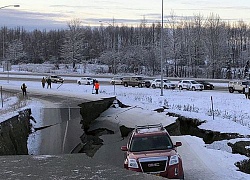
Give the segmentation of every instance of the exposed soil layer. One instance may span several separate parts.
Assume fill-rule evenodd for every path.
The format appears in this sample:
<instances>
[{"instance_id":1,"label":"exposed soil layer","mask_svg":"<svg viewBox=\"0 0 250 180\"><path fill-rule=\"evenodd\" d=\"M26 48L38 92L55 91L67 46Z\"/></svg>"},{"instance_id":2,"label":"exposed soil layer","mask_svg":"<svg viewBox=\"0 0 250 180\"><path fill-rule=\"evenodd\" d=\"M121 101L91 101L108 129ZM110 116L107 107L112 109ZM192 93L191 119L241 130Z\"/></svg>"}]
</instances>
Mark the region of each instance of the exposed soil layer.
<instances>
[{"instance_id":1,"label":"exposed soil layer","mask_svg":"<svg viewBox=\"0 0 250 180\"><path fill-rule=\"evenodd\" d=\"M235 164L239 169L240 171L245 173L250 174L250 160L243 160L243 161L235 163Z\"/></svg>"},{"instance_id":2,"label":"exposed soil layer","mask_svg":"<svg viewBox=\"0 0 250 180\"><path fill-rule=\"evenodd\" d=\"M29 109L25 109L27 110L20 111L19 114L7 120L0 123L0 155L28 155L27 141L30 133L31 131L31 126L30 119L34 119L31 116L31 110Z\"/></svg>"},{"instance_id":3,"label":"exposed soil layer","mask_svg":"<svg viewBox=\"0 0 250 180\"><path fill-rule=\"evenodd\" d=\"M81 120L82 128L85 132L87 132L89 128L92 121L96 119L99 115L110 107L115 99L115 97L111 98L108 98L97 101L91 102L86 102L79 105L81 108L80 113L82 117L82 122Z\"/></svg>"},{"instance_id":4,"label":"exposed soil layer","mask_svg":"<svg viewBox=\"0 0 250 180\"><path fill-rule=\"evenodd\" d=\"M250 141L239 141L235 143L230 143L229 141L228 145L232 148L232 153L238 154L245 155L249 157L250 157L250 149L245 147L249 146L248 147L250 146Z\"/></svg>"},{"instance_id":5,"label":"exposed soil layer","mask_svg":"<svg viewBox=\"0 0 250 180\"><path fill-rule=\"evenodd\" d=\"M242 138L246 137L237 133L222 133L215 131L208 130L202 129L200 129L197 127L206 121L201 121L197 119L187 118L183 116L173 113L168 113L166 114L174 117L178 117L175 125L171 125L168 127L165 128L169 131L170 135L190 135L199 137L203 139L203 140L206 144L210 144L216 141L226 140L238 138ZM175 126L175 128L172 127Z\"/></svg>"},{"instance_id":6,"label":"exposed soil layer","mask_svg":"<svg viewBox=\"0 0 250 180\"><path fill-rule=\"evenodd\" d=\"M103 140L98 137L107 134L114 134L114 132L105 128L100 128L95 130L87 132L81 138L81 142L82 140L83 145L79 153L84 153L88 156L91 157L95 156L94 155L103 144Z\"/></svg>"},{"instance_id":7,"label":"exposed soil layer","mask_svg":"<svg viewBox=\"0 0 250 180\"><path fill-rule=\"evenodd\" d=\"M176 121L176 123L166 127L165 128L169 131L170 135L190 135L199 137L203 139L203 140L206 144L210 144L216 141L226 140L238 138L245 138L246 136L241 135L237 133L222 133L214 131L208 130L200 129L197 127L206 121L201 121L197 119L188 118L172 113L168 113L167 115L178 117ZM239 141L235 143L228 143L228 144L232 149L232 153L235 153L244 155L250 157L250 149L246 148L246 146L250 146L250 141ZM235 163L235 164L242 172L250 174L250 160L246 160L239 162Z\"/></svg>"}]
</instances>

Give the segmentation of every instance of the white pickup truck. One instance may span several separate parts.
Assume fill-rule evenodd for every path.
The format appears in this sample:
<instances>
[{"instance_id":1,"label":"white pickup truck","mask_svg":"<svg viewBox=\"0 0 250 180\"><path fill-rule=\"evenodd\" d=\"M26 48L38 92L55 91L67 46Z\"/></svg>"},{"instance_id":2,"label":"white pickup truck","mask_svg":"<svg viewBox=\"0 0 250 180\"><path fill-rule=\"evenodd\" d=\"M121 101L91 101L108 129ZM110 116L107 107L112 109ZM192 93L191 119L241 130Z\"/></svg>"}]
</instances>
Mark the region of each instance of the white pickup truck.
<instances>
[{"instance_id":1,"label":"white pickup truck","mask_svg":"<svg viewBox=\"0 0 250 180\"><path fill-rule=\"evenodd\" d=\"M229 81L228 85L228 89L230 93L234 93L232 92L237 91L240 93L244 93L244 89L246 86L246 85L250 86L250 81L244 80L237 80L233 81Z\"/></svg>"}]
</instances>

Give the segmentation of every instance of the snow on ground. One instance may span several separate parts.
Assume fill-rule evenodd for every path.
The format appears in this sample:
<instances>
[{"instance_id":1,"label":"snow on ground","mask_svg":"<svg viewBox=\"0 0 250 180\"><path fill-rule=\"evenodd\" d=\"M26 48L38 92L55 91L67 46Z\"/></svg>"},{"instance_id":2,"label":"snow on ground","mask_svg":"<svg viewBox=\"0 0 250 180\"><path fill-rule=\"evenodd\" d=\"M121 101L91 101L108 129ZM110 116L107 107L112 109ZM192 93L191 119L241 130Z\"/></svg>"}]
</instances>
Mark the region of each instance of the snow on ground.
<instances>
[{"instance_id":1,"label":"snow on ground","mask_svg":"<svg viewBox=\"0 0 250 180\"><path fill-rule=\"evenodd\" d=\"M160 89L124 87L119 85L113 86L100 84L100 94L98 95L92 94L93 87L92 86L72 84L64 84L59 87L59 84L52 84L52 89L42 88L40 82L26 81L28 95L32 93L42 93L59 94L68 96L92 98L109 97L115 95L123 103L131 106L143 108L145 110L152 111L159 107L166 106L170 108L166 111L177 113L187 117L195 118L207 121L200 126L200 128L207 129L215 131L231 133L238 133L244 135L250 135L250 114L249 110L250 104L250 100L246 99L243 94L218 91L199 91L175 90L164 90L163 96L160 96ZM210 145L200 144L202 146L207 146L208 148L207 152L212 156L218 157L222 167L226 168L225 172L228 173L228 169L236 173L230 177L237 177L237 179L245 179L250 178L250 176L237 171L237 167L235 167L233 163L248 158L241 155L230 154L230 148L225 144L229 141L226 141L216 142ZM0 85L4 88L10 88L20 90L21 93L20 87L23 82L17 81L11 81L8 83L5 81L0 81ZM29 99L26 104L30 106L43 106L39 102L35 102L35 100ZM4 106L2 110L11 106L11 103L4 102ZM0 116L2 122L4 116ZM249 140L247 137L243 140ZM212 109L212 102L213 104L213 112ZM212 114L214 111L214 117Z\"/></svg>"},{"instance_id":2,"label":"snow on ground","mask_svg":"<svg viewBox=\"0 0 250 180\"><path fill-rule=\"evenodd\" d=\"M94 96L98 98L102 96L112 96L115 94L119 100L125 104L132 106L139 106L149 110L153 110L160 107L165 106L169 107L168 111L180 114L187 117L200 119L201 120L206 120L206 123L201 124L200 128L229 133L239 133L245 135L250 134L250 114L249 110L250 104L250 100L246 99L244 94L213 91L201 91L173 90L164 90L163 96L160 96L160 89L123 87L119 85L113 86L107 85L103 87L101 83L100 88L100 95L94 95ZM33 82L29 81L25 83L28 87L27 91L29 95L30 91L37 92L61 94L72 96L90 97L93 98L93 94L92 95L93 87L89 86L73 84L63 84L61 87L60 84L52 84L52 89L42 88L40 82ZM21 85L24 82L16 81L11 81L8 83L5 81L0 81L0 85L4 88L13 88L19 90ZM4 110L8 105L7 100L4 104ZM213 104L213 111L212 110L212 102ZM214 117L211 113L214 112Z\"/></svg>"}]
</instances>

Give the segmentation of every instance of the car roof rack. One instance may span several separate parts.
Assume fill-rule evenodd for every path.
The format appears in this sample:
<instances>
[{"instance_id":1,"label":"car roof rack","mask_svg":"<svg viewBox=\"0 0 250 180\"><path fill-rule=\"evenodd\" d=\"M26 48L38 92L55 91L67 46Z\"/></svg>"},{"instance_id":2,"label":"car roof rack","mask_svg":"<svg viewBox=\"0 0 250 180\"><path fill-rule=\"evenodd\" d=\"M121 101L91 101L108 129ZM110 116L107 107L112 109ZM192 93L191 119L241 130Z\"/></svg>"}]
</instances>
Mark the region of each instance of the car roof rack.
<instances>
[{"instance_id":1,"label":"car roof rack","mask_svg":"<svg viewBox=\"0 0 250 180\"><path fill-rule=\"evenodd\" d=\"M151 131L149 132L156 131L163 131L165 130L162 124L162 123L158 124L150 124L141 126L137 125L136 124L135 131L138 133L148 132Z\"/></svg>"}]
</instances>

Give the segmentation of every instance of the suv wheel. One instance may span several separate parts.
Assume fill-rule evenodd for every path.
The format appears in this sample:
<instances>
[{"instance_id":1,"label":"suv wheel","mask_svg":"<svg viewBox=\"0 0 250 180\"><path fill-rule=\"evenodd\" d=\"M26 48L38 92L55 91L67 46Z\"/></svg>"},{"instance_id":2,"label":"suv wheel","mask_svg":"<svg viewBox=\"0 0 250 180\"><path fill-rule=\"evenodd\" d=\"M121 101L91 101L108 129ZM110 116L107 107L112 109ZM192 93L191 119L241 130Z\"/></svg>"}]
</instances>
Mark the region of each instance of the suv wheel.
<instances>
[{"instance_id":1,"label":"suv wheel","mask_svg":"<svg viewBox=\"0 0 250 180\"><path fill-rule=\"evenodd\" d=\"M78 81L78 85L81 85L81 83L82 82Z\"/></svg>"},{"instance_id":2,"label":"suv wheel","mask_svg":"<svg viewBox=\"0 0 250 180\"><path fill-rule=\"evenodd\" d=\"M194 87L192 87L192 91L196 91L196 88Z\"/></svg>"},{"instance_id":3,"label":"suv wheel","mask_svg":"<svg viewBox=\"0 0 250 180\"><path fill-rule=\"evenodd\" d=\"M155 84L153 84L152 87L154 90L156 88Z\"/></svg>"},{"instance_id":4,"label":"suv wheel","mask_svg":"<svg viewBox=\"0 0 250 180\"><path fill-rule=\"evenodd\" d=\"M234 92L234 89L233 88L229 88L229 92L232 93Z\"/></svg>"}]
</instances>

